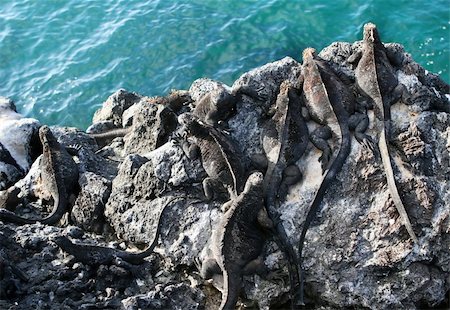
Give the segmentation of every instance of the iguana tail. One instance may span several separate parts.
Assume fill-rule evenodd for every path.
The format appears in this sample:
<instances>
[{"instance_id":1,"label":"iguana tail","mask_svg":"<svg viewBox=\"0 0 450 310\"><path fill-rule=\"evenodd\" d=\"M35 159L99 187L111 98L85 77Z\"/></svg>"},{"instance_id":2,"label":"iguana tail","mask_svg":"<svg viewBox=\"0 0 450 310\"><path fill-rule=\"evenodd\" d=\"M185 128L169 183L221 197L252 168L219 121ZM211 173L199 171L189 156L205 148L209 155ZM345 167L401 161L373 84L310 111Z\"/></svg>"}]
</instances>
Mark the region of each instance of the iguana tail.
<instances>
[{"instance_id":1,"label":"iguana tail","mask_svg":"<svg viewBox=\"0 0 450 310\"><path fill-rule=\"evenodd\" d=\"M24 218L15 214L15 213L5 209L0 209L0 220L4 222L12 223L20 225L31 224L35 223L37 221L30 219Z\"/></svg>"},{"instance_id":2,"label":"iguana tail","mask_svg":"<svg viewBox=\"0 0 450 310\"><path fill-rule=\"evenodd\" d=\"M24 218L15 214L15 213L5 209L0 209L0 220L20 225L29 224L33 224L39 222L49 225L55 224L59 221L66 211L67 200L61 197L55 198L53 211L46 217L42 219L32 219Z\"/></svg>"},{"instance_id":3,"label":"iguana tail","mask_svg":"<svg viewBox=\"0 0 450 310\"><path fill-rule=\"evenodd\" d=\"M238 274L234 274L236 273L232 272L223 271L223 283L222 300L220 305L219 310L234 310L239 296L239 292L241 287L242 277Z\"/></svg>"},{"instance_id":4,"label":"iguana tail","mask_svg":"<svg viewBox=\"0 0 450 310\"><path fill-rule=\"evenodd\" d=\"M410 236L416 244L418 243L418 239L414 232L410 221L400 197L395 181L392 165L391 164L389 152L386 140L386 132L383 127L380 137L379 142L379 147L382 161L386 175L387 182L390 194L406 228Z\"/></svg>"},{"instance_id":5,"label":"iguana tail","mask_svg":"<svg viewBox=\"0 0 450 310\"><path fill-rule=\"evenodd\" d=\"M158 240L160 235L162 224L162 219L164 214L167 207L177 200L189 198L195 198L191 196L177 196L168 200L161 211L158 220L156 230L153 240L149 246L144 250L140 252L136 253L132 253L125 251L121 251L116 254L118 257L129 263L134 264L142 264L143 260L154 252L154 249L158 243ZM191 202L192 203L200 202L202 200L198 199Z\"/></svg>"},{"instance_id":6,"label":"iguana tail","mask_svg":"<svg viewBox=\"0 0 450 310\"><path fill-rule=\"evenodd\" d=\"M108 130L104 132L100 133L89 133L88 135L96 140L96 144L97 143L99 147L103 147L109 143L113 139L118 137L122 137L129 133L131 131L131 127L127 127L125 128L119 128Z\"/></svg>"},{"instance_id":7,"label":"iguana tail","mask_svg":"<svg viewBox=\"0 0 450 310\"><path fill-rule=\"evenodd\" d=\"M39 221L43 224L52 225L57 223L62 217L65 213L67 208L68 202L66 195L61 193L62 191L57 195L54 195L54 206L52 211L49 215L42 219L34 220L35 222Z\"/></svg>"},{"instance_id":8,"label":"iguana tail","mask_svg":"<svg viewBox=\"0 0 450 310\"><path fill-rule=\"evenodd\" d=\"M276 229L275 241L286 257L288 264L288 270L291 299L291 309L294 309L296 301L296 293L294 290L297 286L300 275L300 271L298 265L297 266L298 259L292 245L289 241L286 231L281 220L277 218L278 216L275 205L280 202L277 199L277 192L273 191L274 188L279 188L279 184L281 183L281 169L275 165L271 166L265 174L270 176L266 185L266 192L267 194L265 199L267 212L270 218L276 225L275 229Z\"/></svg>"},{"instance_id":9,"label":"iguana tail","mask_svg":"<svg viewBox=\"0 0 450 310\"><path fill-rule=\"evenodd\" d=\"M342 142L338 153L335 159L326 173L319 188L316 193L313 201L307 214L302 230L298 246L299 252L299 259L301 272L300 273L300 301L303 302L304 296L304 280L302 263L303 265L303 257L302 257L305 238L307 231L319 208L326 192L331 183L342 168L343 165L350 152L351 146L351 136L347 126L341 126L341 136Z\"/></svg>"}]
</instances>

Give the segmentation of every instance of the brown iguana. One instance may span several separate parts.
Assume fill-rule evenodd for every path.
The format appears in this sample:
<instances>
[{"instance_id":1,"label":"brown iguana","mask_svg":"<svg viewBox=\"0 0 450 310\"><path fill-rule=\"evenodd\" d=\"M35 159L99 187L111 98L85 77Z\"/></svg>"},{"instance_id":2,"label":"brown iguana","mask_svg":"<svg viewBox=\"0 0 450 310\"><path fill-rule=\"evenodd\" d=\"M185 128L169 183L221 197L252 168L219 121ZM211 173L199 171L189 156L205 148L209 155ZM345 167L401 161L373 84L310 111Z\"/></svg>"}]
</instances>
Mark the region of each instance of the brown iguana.
<instances>
[{"instance_id":1,"label":"brown iguana","mask_svg":"<svg viewBox=\"0 0 450 310\"><path fill-rule=\"evenodd\" d=\"M390 194L405 226L411 238L417 243L418 240L413 230L412 226L400 197L396 184L387 143L391 133L391 113L390 108L391 104L396 102L405 94L405 90L404 86L398 83L395 71L390 63L384 46L379 36L376 26L372 23L364 24L362 52L359 61L355 70L355 76L357 85L362 92L372 99L374 103L375 123L374 127L379 137L378 144Z\"/></svg>"},{"instance_id":2,"label":"brown iguana","mask_svg":"<svg viewBox=\"0 0 450 310\"><path fill-rule=\"evenodd\" d=\"M67 210L70 193L77 184L78 180L78 168L72 157L64 147L59 144L48 126L42 126L39 130L39 135L43 148L43 153L40 164L41 181L43 185L53 198L53 208L50 214L43 218L37 219L26 218L16 215L15 213L5 209L0 209L0 220L14 223L22 225L35 223L39 221L44 224L56 224L61 218Z\"/></svg>"},{"instance_id":3,"label":"brown iguana","mask_svg":"<svg viewBox=\"0 0 450 310\"><path fill-rule=\"evenodd\" d=\"M68 237L63 235L55 237L52 241L56 243L62 250L74 256L77 261L90 265L95 265L110 264L114 262L114 260L119 259L134 265L142 264L145 258L152 254L158 242L161 230L163 216L167 207L173 203L174 201L187 198L186 196L180 197L177 196L170 199L165 203L159 215L157 222L156 231L154 235L153 240L145 250L134 253L122 250L107 247L91 245L73 243ZM193 203L201 201L199 200L191 202Z\"/></svg>"},{"instance_id":4,"label":"brown iguana","mask_svg":"<svg viewBox=\"0 0 450 310\"><path fill-rule=\"evenodd\" d=\"M338 77L338 76L327 62L316 55L316 50L312 48L308 48L303 51L303 70L304 82L303 86L304 94L306 98L305 103L310 111L311 117L323 126L329 126L333 137L340 138L339 149L336 156L330 161L327 159L332 157L331 149L326 141L323 141L318 145L325 146L324 152L325 156L322 163L326 169L325 175L317 191L309 209L303 225L299 241L299 253L300 265L302 265L303 257L303 250L306 233L319 208L322 201L330 185L336 177L344 164L351 150L351 140L350 127L355 128L355 136L360 143L366 143L371 140L363 131L368 127L359 125L352 126L350 120L350 115L354 113L356 101L352 93L348 88ZM302 275L301 280L301 299L303 302L303 286L304 278ZM359 118L359 120L367 124L367 120ZM316 143L318 139L316 136Z\"/></svg>"},{"instance_id":5,"label":"brown iguana","mask_svg":"<svg viewBox=\"0 0 450 310\"><path fill-rule=\"evenodd\" d=\"M272 229L273 225L271 221L268 217L264 207L263 194L263 175L259 172L255 172L249 176L246 182L244 190L240 195L230 201L228 209L213 232L211 238L210 251L212 256L205 259L202 263L200 274L204 279L211 279L213 275L219 273L223 275L223 280L222 301L220 305L220 309L234 309L237 301L242 284L242 279L243 275L255 273L264 273L267 271L261 258L260 257L265 240L264 235L264 229Z\"/></svg>"}]
</instances>

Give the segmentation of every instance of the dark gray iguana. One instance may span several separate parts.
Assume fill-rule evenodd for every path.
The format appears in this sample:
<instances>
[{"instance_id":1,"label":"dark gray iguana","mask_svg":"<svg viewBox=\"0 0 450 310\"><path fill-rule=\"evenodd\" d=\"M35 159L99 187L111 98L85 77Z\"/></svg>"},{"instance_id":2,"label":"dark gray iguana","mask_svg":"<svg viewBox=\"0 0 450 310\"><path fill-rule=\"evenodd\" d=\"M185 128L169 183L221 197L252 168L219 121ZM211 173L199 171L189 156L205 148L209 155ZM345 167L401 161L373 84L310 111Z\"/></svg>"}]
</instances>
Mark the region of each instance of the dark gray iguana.
<instances>
[{"instance_id":1,"label":"dark gray iguana","mask_svg":"<svg viewBox=\"0 0 450 310\"><path fill-rule=\"evenodd\" d=\"M308 48L303 51L303 68L304 82L303 87L305 98L305 102L313 119L323 126L329 126L333 136L336 137L340 135L340 144L338 153L331 161L328 159L332 157L331 149L326 141L317 142L319 140L317 137L315 145L322 146L323 154L321 159L323 167L327 168L325 175L316 193L303 225L299 241L299 254L300 266L302 263L302 255L306 233L319 208L322 201L329 187L341 169L351 150L351 140L350 127L355 128L355 137L361 143L368 143L370 138L364 133L368 123L367 118L357 114L352 120L350 115L354 113L356 101L352 93L345 84L341 81L328 64L328 63L316 55L316 51L312 48ZM301 280L301 299L303 302L303 284L304 278L302 275ZM359 122L353 126L351 122Z\"/></svg>"},{"instance_id":2,"label":"dark gray iguana","mask_svg":"<svg viewBox=\"0 0 450 310\"><path fill-rule=\"evenodd\" d=\"M170 112L176 113L185 105L193 101L192 100L188 91L176 90L172 90L167 96L163 97L154 97L148 98L146 102L147 102L151 105L161 105L168 108L161 113L165 114L160 116L170 123ZM112 140L118 137L123 137L129 133L133 130L133 126L132 125L122 128L114 128L106 130L102 132L88 133L89 136L95 139L97 144L100 148L105 146ZM164 137L161 138L164 140Z\"/></svg>"},{"instance_id":3,"label":"dark gray iguana","mask_svg":"<svg viewBox=\"0 0 450 310\"><path fill-rule=\"evenodd\" d=\"M222 301L220 305L220 309L234 309L237 301L242 284L242 279L243 275L258 273L263 274L267 271L261 258L260 257L265 240L264 235L264 229L272 229L273 225L266 212L263 199L263 175L259 172L255 172L249 176L246 182L244 190L241 194L229 202L229 207L214 230L211 237L210 251L211 257L207 257L202 263L200 274L204 279L210 279L216 274L223 274L223 280Z\"/></svg>"},{"instance_id":4,"label":"dark gray iguana","mask_svg":"<svg viewBox=\"0 0 450 310\"><path fill-rule=\"evenodd\" d=\"M257 100L262 100L262 99L255 90L247 86L242 86L230 92L223 86L218 86L201 97L196 104L193 113L196 117L208 125L213 126L222 125L222 122L229 118L236 110L236 106L242 95L246 95Z\"/></svg>"},{"instance_id":5,"label":"dark gray iguana","mask_svg":"<svg viewBox=\"0 0 450 310\"><path fill-rule=\"evenodd\" d=\"M243 157L233 142L231 137L213 127L203 123L190 113L186 113L179 116L179 121L186 131L188 135L195 138L194 143L186 151L191 159L196 157L195 150L199 150L203 167L208 176L203 182L204 193L208 200L214 198L214 188L219 182L228 189L231 198L235 197L242 191L244 180L244 168L242 164Z\"/></svg>"},{"instance_id":6,"label":"dark gray iguana","mask_svg":"<svg viewBox=\"0 0 450 310\"><path fill-rule=\"evenodd\" d=\"M158 242L161 230L163 216L167 207L173 203L174 201L187 198L186 196L180 197L177 196L170 199L165 203L158 217L156 229L153 240L147 248L142 251L134 253L122 250L107 247L73 243L68 237L63 235L55 237L52 241L56 243L62 250L74 256L77 261L90 265L107 265L113 263L117 258L127 263L135 265L142 264L145 258L152 254Z\"/></svg>"},{"instance_id":7,"label":"dark gray iguana","mask_svg":"<svg viewBox=\"0 0 450 310\"><path fill-rule=\"evenodd\" d=\"M301 174L296 164L298 160L304 153L308 144L308 129L304 120L301 114L301 98L296 93L294 89L287 80L281 84L274 109L274 113L271 118L266 121L263 126L262 143L264 151L268 160L268 165L264 180L264 188L266 207L271 219L276 222L277 237L280 238L277 242L286 254L288 262L291 291L291 299L294 303L295 297L295 293L292 292L299 280L299 269L297 265L298 259L296 254L288 238L281 220L277 222L278 210L282 197L286 191L282 188L293 184L301 178ZM285 171L290 171L289 180L287 180Z\"/></svg>"},{"instance_id":8,"label":"dark gray iguana","mask_svg":"<svg viewBox=\"0 0 450 310\"><path fill-rule=\"evenodd\" d=\"M67 207L69 203L69 196L71 192L77 184L78 180L78 168L72 157L64 147L60 145L48 126L42 126L39 130L39 135L43 149L43 153L40 164L41 181L43 185L53 198L53 208L50 214L43 218L39 219L29 219L16 215L15 213L5 209L0 209L0 220L8 222L12 222L21 225L26 224L30 224L38 222L51 225L56 224L67 211Z\"/></svg>"},{"instance_id":9,"label":"dark gray iguana","mask_svg":"<svg viewBox=\"0 0 450 310\"><path fill-rule=\"evenodd\" d=\"M379 36L376 26L372 23L364 24L363 37L362 54L355 70L355 74L357 86L369 97L373 100L374 104L375 122L375 129L379 136L378 144L390 194L406 228L413 241L417 243L418 241L400 197L395 181L394 174L390 159L388 143L391 132L391 113L390 108L391 104L396 102L405 92L403 85L399 84L394 70L388 59L385 48Z\"/></svg>"}]
</instances>

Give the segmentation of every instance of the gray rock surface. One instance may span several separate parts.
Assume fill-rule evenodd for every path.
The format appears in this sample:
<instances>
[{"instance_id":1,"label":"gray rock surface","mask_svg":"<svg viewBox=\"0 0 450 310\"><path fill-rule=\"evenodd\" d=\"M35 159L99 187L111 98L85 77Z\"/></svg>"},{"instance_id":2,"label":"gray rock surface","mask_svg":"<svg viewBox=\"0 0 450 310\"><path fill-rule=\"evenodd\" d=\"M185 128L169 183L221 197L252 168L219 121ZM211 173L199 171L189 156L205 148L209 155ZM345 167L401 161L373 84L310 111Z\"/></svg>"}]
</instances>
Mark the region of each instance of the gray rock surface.
<instances>
[{"instance_id":1,"label":"gray rock surface","mask_svg":"<svg viewBox=\"0 0 450 310\"><path fill-rule=\"evenodd\" d=\"M21 114L17 113L14 103L10 98L0 97L0 190L6 189L17 181L29 170L34 159L35 159L34 140L37 140L37 132L40 125L38 120L30 118L24 118Z\"/></svg>"},{"instance_id":2,"label":"gray rock surface","mask_svg":"<svg viewBox=\"0 0 450 310\"><path fill-rule=\"evenodd\" d=\"M287 57L245 73L230 87L209 79L195 80L188 91L194 102L175 111L165 106L163 97L152 98L121 90L111 95L94 117L90 131L96 132L111 128L131 126L131 132L99 150L92 138L77 129L52 127L56 137L64 145L80 144L81 148L75 158L80 170L79 185L70 212L70 226L63 228L38 224L17 226L0 222L0 266L6 266L0 276L0 299L7 309L17 303L19 308L37 307L55 309L104 308L123 309L217 309L221 299L219 282L205 283L199 276L196 263L198 257L205 257L210 236L223 213L218 202L205 200L201 183L206 175L199 159L189 159L183 150L181 129L176 117L192 108L201 97L219 87L234 92L244 87L252 89L259 97L243 95L237 102L236 112L227 122L230 133L247 160L261 152L261 125L274 103L281 83L288 79L295 87L300 85L301 65L294 59ZM391 149L397 186L420 243L413 244L389 195L380 158L352 139L351 153L326 195L317 216L307 233L304 254L306 308L417 309L448 306L450 266L450 87L436 75L426 71L397 43L385 45L396 68L398 78L411 95L408 102L398 102L392 106L392 134ZM296 248L306 214L323 177L319 161L320 152L311 145L297 164L304 175L302 180L291 187L279 210L289 238ZM68 235L74 242L107 246L132 251L133 247L143 248L154 239L159 217L165 205L172 197L183 197L171 203L162 215L160 237L155 252L140 266L130 266L118 260L109 265L91 266L80 263L60 250L51 240L61 234ZM270 239L263 252L264 262L270 271L280 271L283 281L270 281L256 275L245 276L240 303L265 309L289 307L287 262L274 241ZM361 43L335 42L321 51L320 56L327 60L350 86L354 81L354 65L347 59L361 48ZM17 183L23 197L34 196L45 200L45 195L39 192L39 167L36 160L26 177ZM25 201L23 209L42 208L43 202ZM29 277L28 283L20 278L12 266L16 266ZM21 120L14 111L8 114L13 121ZM13 171L5 170L8 177L17 178ZM374 114L369 109L368 115L372 125ZM370 126L367 134L374 136L374 129Z\"/></svg>"}]
</instances>

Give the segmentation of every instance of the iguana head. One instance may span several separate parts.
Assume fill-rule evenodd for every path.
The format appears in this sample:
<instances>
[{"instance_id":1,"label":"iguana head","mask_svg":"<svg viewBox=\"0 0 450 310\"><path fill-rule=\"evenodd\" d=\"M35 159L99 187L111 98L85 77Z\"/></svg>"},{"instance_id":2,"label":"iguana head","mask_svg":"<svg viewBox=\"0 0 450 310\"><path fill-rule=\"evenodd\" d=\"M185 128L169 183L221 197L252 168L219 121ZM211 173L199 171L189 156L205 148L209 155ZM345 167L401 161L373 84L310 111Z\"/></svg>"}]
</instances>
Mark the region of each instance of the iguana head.
<instances>
[{"instance_id":1,"label":"iguana head","mask_svg":"<svg viewBox=\"0 0 450 310\"><path fill-rule=\"evenodd\" d=\"M316 50L313 48L309 47L305 49L304 50L302 54L303 62L314 59L316 55Z\"/></svg>"},{"instance_id":2,"label":"iguana head","mask_svg":"<svg viewBox=\"0 0 450 310\"><path fill-rule=\"evenodd\" d=\"M375 43L379 43L381 42L376 25L370 22L364 25L363 36L363 41L366 42Z\"/></svg>"},{"instance_id":3,"label":"iguana head","mask_svg":"<svg viewBox=\"0 0 450 310\"><path fill-rule=\"evenodd\" d=\"M263 183L263 174L260 172L253 172L248 178L245 184L244 192L247 192L256 187L262 187Z\"/></svg>"},{"instance_id":4,"label":"iguana head","mask_svg":"<svg viewBox=\"0 0 450 310\"><path fill-rule=\"evenodd\" d=\"M61 248L66 248L71 245L72 245L72 243L68 237L64 235L59 235L51 238L50 241L54 242L56 244Z\"/></svg>"},{"instance_id":5,"label":"iguana head","mask_svg":"<svg viewBox=\"0 0 450 310\"><path fill-rule=\"evenodd\" d=\"M39 135L42 145L55 145L57 144L57 140L56 139L48 126L44 125L40 127L39 131Z\"/></svg>"}]
</instances>

